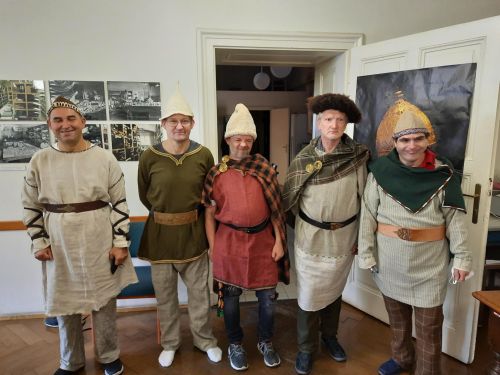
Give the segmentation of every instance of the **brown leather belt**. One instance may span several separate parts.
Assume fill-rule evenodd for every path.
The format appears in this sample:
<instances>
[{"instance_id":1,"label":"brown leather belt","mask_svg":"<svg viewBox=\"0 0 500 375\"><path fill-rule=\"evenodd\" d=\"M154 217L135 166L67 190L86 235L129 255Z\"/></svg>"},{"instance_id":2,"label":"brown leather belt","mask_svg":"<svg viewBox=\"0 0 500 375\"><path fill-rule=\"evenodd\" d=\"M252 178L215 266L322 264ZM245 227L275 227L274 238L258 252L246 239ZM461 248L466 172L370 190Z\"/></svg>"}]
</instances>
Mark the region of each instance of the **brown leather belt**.
<instances>
[{"instance_id":1,"label":"brown leather belt","mask_svg":"<svg viewBox=\"0 0 500 375\"><path fill-rule=\"evenodd\" d=\"M197 209L188 212L180 213L165 213L154 211L154 222L158 224L165 225L169 225L171 226L188 224L197 221L198 217L198 210Z\"/></svg>"},{"instance_id":2,"label":"brown leather belt","mask_svg":"<svg viewBox=\"0 0 500 375\"><path fill-rule=\"evenodd\" d=\"M404 228L387 224L379 223L378 222L377 231L384 235L389 237L398 238L409 241L416 242L427 242L443 240L445 236L446 229L444 225L443 226L422 228Z\"/></svg>"},{"instance_id":3,"label":"brown leather belt","mask_svg":"<svg viewBox=\"0 0 500 375\"><path fill-rule=\"evenodd\" d=\"M109 205L109 203L101 200L86 202L77 203L59 204L51 204L45 203L43 205L46 211L58 213L78 213L87 211L91 211L99 209Z\"/></svg>"}]
</instances>

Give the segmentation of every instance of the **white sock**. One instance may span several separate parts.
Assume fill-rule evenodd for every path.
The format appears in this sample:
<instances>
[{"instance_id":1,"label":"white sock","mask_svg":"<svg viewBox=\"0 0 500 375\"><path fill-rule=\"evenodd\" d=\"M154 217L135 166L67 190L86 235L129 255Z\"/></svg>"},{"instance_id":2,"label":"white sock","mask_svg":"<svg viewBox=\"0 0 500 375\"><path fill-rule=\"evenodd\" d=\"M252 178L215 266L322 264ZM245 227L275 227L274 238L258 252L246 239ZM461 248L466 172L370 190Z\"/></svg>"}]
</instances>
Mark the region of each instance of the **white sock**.
<instances>
[{"instance_id":1,"label":"white sock","mask_svg":"<svg viewBox=\"0 0 500 375\"><path fill-rule=\"evenodd\" d=\"M172 363L174 358L175 352L174 350L163 350L160 355L158 359L159 362L162 367L167 367L171 366Z\"/></svg>"},{"instance_id":2,"label":"white sock","mask_svg":"<svg viewBox=\"0 0 500 375\"><path fill-rule=\"evenodd\" d=\"M217 347L208 348L206 352L209 359L213 362L220 362L222 358L222 351L219 347L215 346Z\"/></svg>"}]
</instances>

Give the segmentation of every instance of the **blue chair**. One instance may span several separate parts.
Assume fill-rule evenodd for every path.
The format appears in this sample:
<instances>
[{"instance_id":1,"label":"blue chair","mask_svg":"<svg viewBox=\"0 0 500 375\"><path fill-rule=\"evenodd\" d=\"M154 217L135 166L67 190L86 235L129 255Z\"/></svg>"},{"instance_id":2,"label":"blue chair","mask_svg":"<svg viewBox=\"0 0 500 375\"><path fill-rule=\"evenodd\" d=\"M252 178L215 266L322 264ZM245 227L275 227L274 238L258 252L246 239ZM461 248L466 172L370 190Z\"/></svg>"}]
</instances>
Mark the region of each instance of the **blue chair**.
<instances>
[{"instance_id":1,"label":"blue chair","mask_svg":"<svg viewBox=\"0 0 500 375\"><path fill-rule=\"evenodd\" d=\"M151 265L136 265L134 267L139 281L138 283L129 285L121 291L121 293L116 297L119 299L144 298L155 298L155 292L152 284L151 269ZM145 222L130 222L129 237L131 242L129 248L130 256L133 258L137 258L141 238L144 228Z\"/></svg>"},{"instance_id":2,"label":"blue chair","mask_svg":"<svg viewBox=\"0 0 500 375\"><path fill-rule=\"evenodd\" d=\"M151 298L155 298L155 294L152 282L151 270L151 265L133 265L139 281L138 283L129 285L123 289L116 299L128 299ZM129 235L130 243L129 250L131 258L137 258L141 239L144 228L145 222L130 222ZM159 345L161 341L161 337L158 313L157 310L157 341Z\"/></svg>"}]
</instances>

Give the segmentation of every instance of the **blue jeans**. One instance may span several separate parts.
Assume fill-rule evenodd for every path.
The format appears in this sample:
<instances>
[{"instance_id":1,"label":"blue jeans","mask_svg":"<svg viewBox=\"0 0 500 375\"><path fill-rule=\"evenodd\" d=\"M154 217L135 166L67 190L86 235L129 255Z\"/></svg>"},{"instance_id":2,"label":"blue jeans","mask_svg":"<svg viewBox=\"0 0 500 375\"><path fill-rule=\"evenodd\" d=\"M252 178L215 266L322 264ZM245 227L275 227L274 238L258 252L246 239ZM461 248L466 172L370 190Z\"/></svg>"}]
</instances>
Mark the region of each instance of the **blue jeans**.
<instances>
[{"instance_id":1,"label":"blue jeans","mask_svg":"<svg viewBox=\"0 0 500 375\"><path fill-rule=\"evenodd\" d=\"M233 286L225 285L223 290L224 298L224 319L226 331L228 338L230 344L240 344L243 339L243 331L240 325L240 319L239 298L242 293L241 289ZM275 288L256 290L256 297L258 298L259 310L258 335L258 342L267 341L271 341L273 335L274 317L274 311L277 298L277 294Z\"/></svg>"}]
</instances>

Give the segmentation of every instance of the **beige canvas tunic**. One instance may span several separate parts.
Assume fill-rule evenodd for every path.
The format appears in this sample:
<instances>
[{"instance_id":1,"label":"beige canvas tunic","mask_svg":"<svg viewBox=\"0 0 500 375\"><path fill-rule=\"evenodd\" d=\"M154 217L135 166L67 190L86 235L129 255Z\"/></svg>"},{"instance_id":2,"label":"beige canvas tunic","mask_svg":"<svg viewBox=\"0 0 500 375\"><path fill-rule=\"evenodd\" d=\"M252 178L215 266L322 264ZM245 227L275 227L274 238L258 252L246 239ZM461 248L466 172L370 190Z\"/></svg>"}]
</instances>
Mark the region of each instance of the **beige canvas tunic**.
<instances>
[{"instance_id":1,"label":"beige canvas tunic","mask_svg":"<svg viewBox=\"0 0 500 375\"><path fill-rule=\"evenodd\" d=\"M453 208L443 207L444 194L442 190L431 200L427 206L417 213L410 212L383 191L371 173L368 178L362 204L359 240L359 267L368 268L376 264L379 272L374 275L374 280L383 294L398 301L414 306L426 308L433 307L443 304L447 288L449 256L449 250L454 254L453 267L470 272L472 257L466 246L466 236L465 213ZM408 228L416 228L446 226L446 238L440 241L424 242L413 242L385 236L376 231L377 222Z\"/></svg>"},{"instance_id":2,"label":"beige canvas tunic","mask_svg":"<svg viewBox=\"0 0 500 375\"><path fill-rule=\"evenodd\" d=\"M321 229L305 222L297 214L295 225L295 265L297 273L298 303L301 309L307 311L317 311L332 303L342 294L352 263L354 256L351 251L357 240L358 220L342 228L333 231ZM359 200L362 194L366 177L366 168L363 164L353 173L329 183L317 185L307 185L301 195L299 202L300 207L307 216L317 221L332 222L342 222L357 214L360 208Z\"/></svg>"},{"instance_id":3,"label":"beige canvas tunic","mask_svg":"<svg viewBox=\"0 0 500 375\"><path fill-rule=\"evenodd\" d=\"M84 313L99 309L129 284L137 282L137 278L129 256L113 275L110 271L109 251L113 247L128 247L128 242L124 234L113 234L112 224L124 218L115 228L127 233L129 224L123 175L118 163L112 154L94 145L85 151L72 153L61 152L51 147L41 150L34 155L29 165L22 194L25 225L34 220L35 225L42 225L48 236L33 239L32 253L50 246L55 260L42 262L46 313L51 316ZM110 206L95 210L78 213L61 213L45 212L42 203L58 204L88 202L97 200L108 202L127 216L114 211ZM40 228L28 225L28 232L32 237L40 232Z\"/></svg>"}]
</instances>

